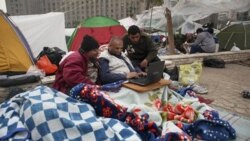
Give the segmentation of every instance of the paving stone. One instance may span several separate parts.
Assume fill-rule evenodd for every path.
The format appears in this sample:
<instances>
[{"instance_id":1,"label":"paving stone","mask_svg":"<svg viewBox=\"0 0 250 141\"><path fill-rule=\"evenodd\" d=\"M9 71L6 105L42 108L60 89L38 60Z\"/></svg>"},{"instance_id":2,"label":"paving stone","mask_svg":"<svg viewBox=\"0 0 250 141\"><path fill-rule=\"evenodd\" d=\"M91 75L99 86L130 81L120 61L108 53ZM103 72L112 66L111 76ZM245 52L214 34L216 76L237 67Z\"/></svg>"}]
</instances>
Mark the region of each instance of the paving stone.
<instances>
[{"instance_id":1,"label":"paving stone","mask_svg":"<svg viewBox=\"0 0 250 141\"><path fill-rule=\"evenodd\" d=\"M240 93L244 90L250 89L250 67L245 66L237 64L226 64L226 67L222 69L203 67L203 71L199 83L200 84L208 89L209 93L203 97L214 99L216 100L210 105L221 107L230 111L236 113L243 115L247 117L250 117L250 99L246 99L242 97Z\"/></svg>"}]
</instances>

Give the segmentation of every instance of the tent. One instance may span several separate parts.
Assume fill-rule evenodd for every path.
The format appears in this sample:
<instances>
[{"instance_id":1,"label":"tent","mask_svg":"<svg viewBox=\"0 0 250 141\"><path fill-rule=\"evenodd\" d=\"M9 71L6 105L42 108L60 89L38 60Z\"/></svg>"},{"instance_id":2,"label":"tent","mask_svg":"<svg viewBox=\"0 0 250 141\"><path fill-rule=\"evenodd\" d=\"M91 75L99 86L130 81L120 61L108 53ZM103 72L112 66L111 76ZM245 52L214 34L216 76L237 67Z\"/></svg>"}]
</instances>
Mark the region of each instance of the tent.
<instances>
[{"instance_id":1,"label":"tent","mask_svg":"<svg viewBox=\"0 0 250 141\"><path fill-rule=\"evenodd\" d=\"M212 14L219 13L223 13L227 11L240 12L248 11L250 6L250 1L248 0L181 0L177 1L176 0L177 4L173 6L171 6L173 1L164 0L164 4L161 6L156 6L142 12L141 16L137 19L136 24L137 25L141 28L150 28L157 29L162 31L166 31L166 25L167 21L165 16L166 8L167 7L170 9L172 18L173 28L174 33L178 29L182 28L182 25L187 23L187 22L191 23L195 21L201 20L211 15ZM229 17L229 19L231 18L233 17Z\"/></svg>"},{"instance_id":2,"label":"tent","mask_svg":"<svg viewBox=\"0 0 250 141\"><path fill-rule=\"evenodd\" d=\"M239 22L232 22L231 25L229 25L220 31L216 36L218 37L219 41L220 48L218 49L221 51L227 51L231 50L231 49L234 45L234 44L242 50L250 49L250 39L249 41L250 33L250 21L243 21Z\"/></svg>"},{"instance_id":3,"label":"tent","mask_svg":"<svg viewBox=\"0 0 250 141\"><path fill-rule=\"evenodd\" d=\"M32 15L26 15L12 16L10 17L15 23L19 28L23 34L26 38L28 43L29 43L32 53L36 58L43 49L43 47L57 47L66 52L68 52L68 51L65 38L65 22L64 13L62 12L51 12L51 13Z\"/></svg>"},{"instance_id":4,"label":"tent","mask_svg":"<svg viewBox=\"0 0 250 141\"><path fill-rule=\"evenodd\" d=\"M103 45L108 43L110 40L112 36L117 36L121 37L122 36L126 33L126 29L121 25L120 25L119 21L115 20L114 19L102 16L95 16L97 17L93 17L83 20L79 26L77 27L72 35L70 40L68 43L68 49L71 51L75 51L79 49L81 45L82 40L85 35L89 35L92 36L98 41L99 45Z\"/></svg>"},{"instance_id":5,"label":"tent","mask_svg":"<svg viewBox=\"0 0 250 141\"><path fill-rule=\"evenodd\" d=\"M34 58L32 54L29 46L26 40L23 35L15 24L10 21L10 20L4 12L0 10L0 61L0 74L18 73L22 73L26 72L29 68L30 66L34 64Z\"/></svg>"}]
</instances>

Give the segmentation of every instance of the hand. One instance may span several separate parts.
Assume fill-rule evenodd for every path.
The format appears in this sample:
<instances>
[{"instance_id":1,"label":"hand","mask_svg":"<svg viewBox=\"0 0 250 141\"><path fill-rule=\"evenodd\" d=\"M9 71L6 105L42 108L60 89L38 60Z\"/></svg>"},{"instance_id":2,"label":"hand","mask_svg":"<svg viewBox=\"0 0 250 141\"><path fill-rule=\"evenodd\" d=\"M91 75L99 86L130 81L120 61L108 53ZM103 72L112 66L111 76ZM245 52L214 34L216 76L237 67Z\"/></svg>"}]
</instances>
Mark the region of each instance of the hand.
<instances>
[{"instance_id":1,"label":"hand","mask_svg":"<svg viewBox=\"0 0 250 141\"><path fill-rule=\"evenodd\" d=\"M141 69L142 68L146 68L148 66L148 62L145 58L140 64Z\"/></svg>"},{"instance_id":2,"label":"hand","mask_svg":"<svg viewBox=\"0 0 250 141\"><path fill-rule=\"evenodd\" d=\"M141 76L147 76L147 73L145 72L139 72L138 75Z\"/></svg>"},{"instance_id":3,"label":"hand","mask_svg":"<svg viewBox=\"0 0 250 141\"><path fill-rule=\"evenodd\" d=\"M186 40L183 44L184 47L188 46L188 44Z\"/></svg>"},{"instance_id":4,"label":"hand","mask_svg":"<svg viewBox=\"0 0 250 141\"><path fill-rule=\"evenodd\" d=\"M137 72L131 72L127 73L126 79L127 78L128 79L132 78L136 78L140 76L139 75Z\"/></svg>"}]
</instances>

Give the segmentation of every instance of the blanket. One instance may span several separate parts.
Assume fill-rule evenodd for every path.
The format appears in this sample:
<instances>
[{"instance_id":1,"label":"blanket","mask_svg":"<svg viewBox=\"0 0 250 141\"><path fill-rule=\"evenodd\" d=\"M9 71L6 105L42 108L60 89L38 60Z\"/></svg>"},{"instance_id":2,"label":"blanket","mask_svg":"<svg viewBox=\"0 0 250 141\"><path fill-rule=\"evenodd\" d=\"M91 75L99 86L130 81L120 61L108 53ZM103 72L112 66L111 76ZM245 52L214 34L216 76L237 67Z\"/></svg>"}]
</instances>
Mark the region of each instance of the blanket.
<instances>
[{"instance_id":1,"label":"blanket","mask_svg":"<svg viewBox=\"0 0 250 141\"><path fill-rule=\"evenodd\" d=\"M93 106L97 114L97 115L107 117L114 118L124 122L133 128L140 135L143 140L175 140L188 141L193 139L210 140L230 140L236 138L236 133L229 123L220 119L218 112L205 104L199 102L197 97L194 97L192 93L191 94L187 93L184 97L166 87L146 93L138 93L126 88L121 88L120 92L103 92L95 86L86 84L80 84L71 90L70 95L74 98L87 103Z\"/></svg>"},{"instance_id":2,"label":"blanket","mask_svg":"<svg viewBox=\"0 0 250 141\"><path fill-rule=\"evenodd\" d=\"M91 141L112 140L122 140L127 141L132 140L137 141L141 140L140 136L133 129L123 122L116 119L100 117L96 115L94 108L90 105L86 103L78 101L60 92L45 86L38 86L34 90L25 92L17 95L4 103L0 104L0 140L44 140L48 141L59 140L72 140L76 141L87 140Z\"/></svg>"}]
</instances>

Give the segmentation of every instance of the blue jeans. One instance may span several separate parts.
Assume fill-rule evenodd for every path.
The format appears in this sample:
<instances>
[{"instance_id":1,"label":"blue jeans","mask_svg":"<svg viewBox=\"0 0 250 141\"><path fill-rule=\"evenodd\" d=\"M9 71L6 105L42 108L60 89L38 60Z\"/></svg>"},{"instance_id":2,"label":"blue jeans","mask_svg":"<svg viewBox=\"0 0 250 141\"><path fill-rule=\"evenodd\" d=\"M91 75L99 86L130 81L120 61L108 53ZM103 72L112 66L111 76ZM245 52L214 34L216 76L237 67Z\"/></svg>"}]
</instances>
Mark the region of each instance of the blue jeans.
<instances>
[{"instance_id":1,"label":"blue jeans","mask_svg":"<svg viewBox=\"0 0 250 141\"><path fill-rule=\"evenodd\" d=\"M190 54L197 53L204 53L204 50L200 47L202 46L196 45L191 45L193 46L189 46L191 47L190 50Z\"/></svg>"}]
</instances>

